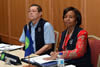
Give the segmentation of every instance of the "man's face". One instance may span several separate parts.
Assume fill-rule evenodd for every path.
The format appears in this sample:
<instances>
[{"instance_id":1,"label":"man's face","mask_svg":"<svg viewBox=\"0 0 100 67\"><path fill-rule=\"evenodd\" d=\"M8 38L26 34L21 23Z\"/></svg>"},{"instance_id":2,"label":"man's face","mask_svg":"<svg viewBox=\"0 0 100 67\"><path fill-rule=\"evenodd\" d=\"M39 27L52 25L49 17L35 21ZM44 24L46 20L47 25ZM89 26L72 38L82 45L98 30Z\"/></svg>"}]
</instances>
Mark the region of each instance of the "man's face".
<instances>
[{"instance_id":1,"label":"man's face","mask_svg":"<svg viewBox=\"0 0 100 67\"><path fill-rule=\"evenodd\" d=\"M40 11L39 13L37 8L39 7L35 6L31 6L29 9L28 14L29 19L32 21L36 20L41 17L41 13Z\"/></svg>"}]
</instances>

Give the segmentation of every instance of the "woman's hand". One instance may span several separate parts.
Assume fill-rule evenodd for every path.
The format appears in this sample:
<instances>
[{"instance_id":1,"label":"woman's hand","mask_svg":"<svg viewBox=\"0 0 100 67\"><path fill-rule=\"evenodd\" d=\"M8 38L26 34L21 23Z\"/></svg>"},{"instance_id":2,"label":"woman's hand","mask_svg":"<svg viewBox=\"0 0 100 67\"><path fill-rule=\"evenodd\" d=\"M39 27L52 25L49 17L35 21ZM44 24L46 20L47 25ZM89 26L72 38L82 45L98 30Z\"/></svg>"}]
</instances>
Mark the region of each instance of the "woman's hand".
<instances>
[{"instance_id":1,"label":"woman's hand","mask_svg":"<svg viewBox=\"0 0 100 67\"><path fill-rule=\"evenodd\" d=\"M52 52L50 53L51 57L45 58L43 59L46 60L55 60L57 58L58 52Z\"/></svg>"},{"instance_id":2,"label":"woman's hand","mask_svg":"<svg viewBox=\"0 0 100 67\"><path fill-rule=\"evenodd\" d=\"M53 56L58 52L51 52L50 55Z\"/></svg>"}]
</instances>

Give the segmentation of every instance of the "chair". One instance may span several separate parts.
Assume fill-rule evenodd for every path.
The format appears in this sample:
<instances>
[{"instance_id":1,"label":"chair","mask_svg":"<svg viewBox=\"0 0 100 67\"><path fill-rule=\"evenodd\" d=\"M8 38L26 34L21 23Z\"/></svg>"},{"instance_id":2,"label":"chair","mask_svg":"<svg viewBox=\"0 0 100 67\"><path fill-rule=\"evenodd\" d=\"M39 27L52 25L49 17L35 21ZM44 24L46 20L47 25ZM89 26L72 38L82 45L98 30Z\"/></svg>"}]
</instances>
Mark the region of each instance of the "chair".
<instances>
[{"instance_id":1,"label":"chair","mask_svg":"<svg viewBox=\"0 0 100 67\"><path fill-rule=\"evenodd\" d=\"M54 30L55 36L55 42L56 42L54 47L54 51L57 51L57 47L59 35L59 32L55 31Z\"/></svg>"},{"instance_id":2,"label":"chair","mask_svg":"<svg viewBox=\"0 0 100 67\"><path fill-rule=\"evenodd\" d=\"M88 35L88 39L89 38L100 40L100 38L94 35Z\"/></svg>"},{"instance_id":3,"label":"chair","mask_svg":"<svg viewBox=\"0 0 100 67\"><path fill-rule=\"evenodd\" d=\"M97 62L97 67L100 67L100 55L99 53L98 64Z\"/></svg>"},{"instance_id":4,"label":"chair","mask_svg":"<svg viewBox=\"0 0 100 67\"><path fill-rule=\"evenodd\" d=\"M93 67L97 67L98 58L100 53L100 38L93 35L89 35L88 37L89 41L89 43L91 50L91 62L93 65Z\"/></svg>"}]
</instances>

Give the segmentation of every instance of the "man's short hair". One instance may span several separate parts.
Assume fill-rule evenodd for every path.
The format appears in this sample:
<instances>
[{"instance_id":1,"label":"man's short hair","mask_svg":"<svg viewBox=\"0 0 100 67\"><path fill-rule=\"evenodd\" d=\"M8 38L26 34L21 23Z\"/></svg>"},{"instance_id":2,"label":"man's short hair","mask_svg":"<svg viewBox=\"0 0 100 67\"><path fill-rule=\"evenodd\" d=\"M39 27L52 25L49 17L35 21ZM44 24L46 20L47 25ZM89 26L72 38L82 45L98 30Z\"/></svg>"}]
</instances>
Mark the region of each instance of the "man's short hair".
<instances>
[{"instance_id":1,"label":"man's short hair","mask_svg":"<svg viewBox=\"0 0 100 67\"><path fill-rule=\"evenodd\" d=\"M30 4L30 7L35 6L39 7L37 8L38 10L38 12L42 12L42 9L40 5L36 4L32 4L31 6Z\"/></svg>"}]
</instances>

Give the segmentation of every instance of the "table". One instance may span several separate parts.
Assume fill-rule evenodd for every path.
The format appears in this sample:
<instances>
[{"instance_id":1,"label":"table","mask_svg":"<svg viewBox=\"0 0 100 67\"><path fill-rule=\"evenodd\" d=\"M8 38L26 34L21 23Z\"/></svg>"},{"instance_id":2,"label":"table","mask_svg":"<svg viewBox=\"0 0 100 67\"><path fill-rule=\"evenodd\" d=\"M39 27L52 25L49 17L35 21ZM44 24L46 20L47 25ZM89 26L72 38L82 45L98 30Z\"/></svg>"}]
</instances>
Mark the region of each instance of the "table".
<instances>
[{"instance_id":1,"label":"table","mask_svg":"<svg viewBox=\"0 0 100 67\"><path fill-rule=\"evenodd\" d=\"M2 61L0 61L0 67L37 67L37 66L29 64L22 62L22 65L11 65L13 64L9 65ZM22 50L15 50L13 51L8 51L7 53L14 55L19 57L20 59L24 57L24 51ZM77 67L73 65L66 65L68 66L64 66L67 67Z\"/></svg>"},{"instance_id":2,"label":"table","mask_svg":"<svg viewBox=\"0 0 100 67\"><path fill-rule=\"evenodd\" d=\"M22 50L16 50L12 51L7 51L7 53L9 53L13 55L18 56L20 59L24 57L24 51ZM22 65L11 65L13 64L9 65L4 62L5 61L0 61L0 67L22 67L29 64L22 62Z\"/></svg>"}]
</instances>

